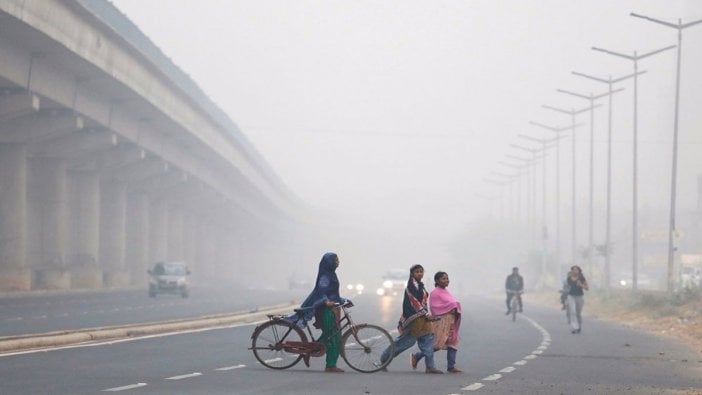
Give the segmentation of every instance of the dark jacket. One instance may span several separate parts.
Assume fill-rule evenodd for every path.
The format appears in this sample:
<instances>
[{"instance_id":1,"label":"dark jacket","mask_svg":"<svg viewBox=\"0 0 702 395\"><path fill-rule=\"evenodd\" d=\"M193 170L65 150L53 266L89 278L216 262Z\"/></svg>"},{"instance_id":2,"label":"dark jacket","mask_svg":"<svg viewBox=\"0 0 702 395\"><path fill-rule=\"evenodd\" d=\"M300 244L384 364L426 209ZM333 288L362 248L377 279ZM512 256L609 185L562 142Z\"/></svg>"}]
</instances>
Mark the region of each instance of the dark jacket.
<instances>
[{"instance_id":1,"label":"dark jacket","mask_svg":"<svg viewBox=\"0 0 702 395\"><path fill-rule=\"evenodd\" d=\"M517 291L522 291L524 286L524 284L522 276L514 273L507 276L505 284L505 288L506 290Z\"/></svg>"}]
</instances>

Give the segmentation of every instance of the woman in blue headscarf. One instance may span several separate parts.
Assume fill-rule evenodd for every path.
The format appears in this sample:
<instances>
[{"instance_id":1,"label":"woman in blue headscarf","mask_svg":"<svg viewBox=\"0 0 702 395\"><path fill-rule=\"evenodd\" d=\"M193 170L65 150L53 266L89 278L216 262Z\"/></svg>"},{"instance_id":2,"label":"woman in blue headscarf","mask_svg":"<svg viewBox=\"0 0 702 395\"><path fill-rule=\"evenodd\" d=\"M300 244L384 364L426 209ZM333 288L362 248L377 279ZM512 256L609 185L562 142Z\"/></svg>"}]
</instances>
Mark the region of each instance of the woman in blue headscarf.
<instances>
[{"instance_id":1,"label":"woman in blue headscarf","mask_svg":"<svg viewBox=\"0 0 702 395\"><path fill-rule=\"evenodd\" d=\"M338 358L340 354L340 334L338 330L338 320L339 310L335 306L336 303L343 303L344 299L339 295L339 281L335 271L339 264L339 259L337 254L329 252L323 255L321 260L319 266L315 287L308 297L306 298L301 307L315 307L305 318L309 321L314 314L315 320L314 326L322 329L322 335L319 340L326 346L326 363L325 372L342 372L344 371L336 366Z\"/></svg>"}]
</instances>

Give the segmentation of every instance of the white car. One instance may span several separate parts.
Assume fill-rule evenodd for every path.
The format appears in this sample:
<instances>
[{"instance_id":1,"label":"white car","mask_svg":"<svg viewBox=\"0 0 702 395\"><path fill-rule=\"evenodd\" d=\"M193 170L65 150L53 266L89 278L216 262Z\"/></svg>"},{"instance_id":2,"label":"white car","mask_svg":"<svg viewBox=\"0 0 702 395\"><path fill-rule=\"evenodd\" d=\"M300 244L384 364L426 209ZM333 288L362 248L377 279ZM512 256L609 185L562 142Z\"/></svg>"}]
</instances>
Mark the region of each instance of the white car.
<instances>
[{"instance_id":1,"label":"white car","mask_svg":"<svg viewBox=\"0 0 702 395\"><path fill-rule=\"evenodd\" d=\"M396 296L404 292L409 276L409 272L407 270L395 269L387 272L382 278L382 286L375 292L380 296Z\"/></svg>"}]
</instances>

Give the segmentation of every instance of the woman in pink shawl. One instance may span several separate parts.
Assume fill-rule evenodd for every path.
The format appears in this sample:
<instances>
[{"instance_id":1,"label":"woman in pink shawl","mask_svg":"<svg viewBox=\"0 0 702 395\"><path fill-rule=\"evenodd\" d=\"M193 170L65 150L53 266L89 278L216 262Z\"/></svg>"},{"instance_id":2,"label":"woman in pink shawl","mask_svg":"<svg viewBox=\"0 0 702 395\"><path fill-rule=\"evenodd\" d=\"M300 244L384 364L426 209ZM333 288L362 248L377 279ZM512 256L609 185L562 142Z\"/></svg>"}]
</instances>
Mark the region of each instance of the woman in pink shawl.
<instances>
[{"instance_id":1,"label":"woman in pink shawl","mask_svg":"<svg viewBox=\"0 0 702 395\"><path fill-rule=\"evenodd\" d=\"M429 306L432 317L440 319L434 325L435 340L434 345L434 350L447 350L447 371L451 373L460 373L463 371L455 367L457 353L459 342L459 334L461 319L461 307L460 303L447 289L449 282L449 278L447 272L439 271L434 275L435 288L431 293L429 297ZM424 355L420 352L412 355L411 362L412 367L416 368L418 362Z\"/></svg>"}]
</instances>

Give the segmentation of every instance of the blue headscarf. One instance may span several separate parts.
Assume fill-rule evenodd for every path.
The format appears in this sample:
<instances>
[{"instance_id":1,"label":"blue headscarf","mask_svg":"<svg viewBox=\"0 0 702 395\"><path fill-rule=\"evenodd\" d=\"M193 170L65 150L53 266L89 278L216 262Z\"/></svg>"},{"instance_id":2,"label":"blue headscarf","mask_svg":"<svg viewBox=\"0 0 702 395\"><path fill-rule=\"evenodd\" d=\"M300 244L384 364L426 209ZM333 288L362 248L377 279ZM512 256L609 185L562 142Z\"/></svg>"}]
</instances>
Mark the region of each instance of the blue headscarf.
<instances>
[{"instance_id":1,"label":"blue headscarf","mask_svg":"<svg viewBox=\"0 0 702 395\"><path fill-rule=\"evenodd\" d=\"M337 265L337 254L329 252L324 254L320 262L314 289L301 305L301 307L313 307L317 308L324 304L326 301L330 300L341 303L342 299L339 294L339 281L335 272Z\"/></svg>"}]
</instances>

